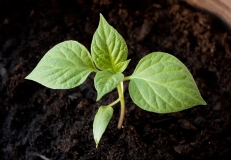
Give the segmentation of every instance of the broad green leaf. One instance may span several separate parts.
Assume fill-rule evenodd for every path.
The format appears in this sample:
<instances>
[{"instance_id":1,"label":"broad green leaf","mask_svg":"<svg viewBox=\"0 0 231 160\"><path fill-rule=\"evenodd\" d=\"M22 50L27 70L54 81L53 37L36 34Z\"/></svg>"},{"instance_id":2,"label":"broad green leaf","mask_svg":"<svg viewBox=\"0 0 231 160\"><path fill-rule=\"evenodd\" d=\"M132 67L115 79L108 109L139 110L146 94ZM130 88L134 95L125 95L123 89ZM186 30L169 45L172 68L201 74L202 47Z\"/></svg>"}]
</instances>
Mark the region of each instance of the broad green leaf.
<instances>
[{"instance_id":1,"label":"broad green leaf","mask_svg":"<svg viewBox=\"0 0 231 160\"><path fill-rule=\"evenodd\" d=\"M92 60L90 54L84 46L79 43L75 41L66 41L61 43L60 43L55 46L46 53L35 68L26 78L37 82L47 87L54 89L67 89L75 87L83 83L87 77L90 73L97 70L94 65Z\"/></svg>"},{"instance_id":2,"label":"broad green leaf","mask_svg":"<svg viewBox=\"0 0 231 160\"><path fill-rule=\"evenodd\" d=\"M124 77L122 73L114 73L107 71L100 71L98 72L97 72L95 77L94 80L94 84L97 91L97 101L103 96L107 93L108 93L117 87L119 83L123 80Z\"/></svg>"},{"instance_id":3,"label":"broad green leaf","mask_svg":"<svg viewBox=\"0 0 231 160\"><path fill-rule=\"evenodd\" d=\"M136 68L134 72L130 77L129 92L133 101L141 108L148 111L160 113L164 113L175 112L183 110L197 105L206 105L206 102L202 98L200 94L196 84L192 76L184 64L177 59L173 56L166 53L159 52L155 52L148 55L141 59Z\"/></svg>"},{"instance_id":4,"label":"broad green leaf","mask_svg":"<svg viewBox=\"0 0 231 160\"><path fill-rule=\"evenodd\" d=\"M121 35L111 26L110 26L101 14L100 15L100 20L99 25L95 33L94 33L92 42L91 47L91 51L93 59L94 62L99 69L103 70L107 70L113 72L123 72L125 68L126 68L129 61L126 61L127 57L128 50L125 42Z\"/></svg>"},{"instance_id":5,"label":"broad green leaf","mask_svg":"<svg viewBox=\"0 0 231 160\"><path fill-rule=\"evenodd\" d=\"M93 131L94 139L96 144L96 148L97 148L100 140L102 136L105 131L108 124L113 114L113 108L109 106L101 106L97 112L94 119L93 126Z\"/></svg>"}]
</instances>

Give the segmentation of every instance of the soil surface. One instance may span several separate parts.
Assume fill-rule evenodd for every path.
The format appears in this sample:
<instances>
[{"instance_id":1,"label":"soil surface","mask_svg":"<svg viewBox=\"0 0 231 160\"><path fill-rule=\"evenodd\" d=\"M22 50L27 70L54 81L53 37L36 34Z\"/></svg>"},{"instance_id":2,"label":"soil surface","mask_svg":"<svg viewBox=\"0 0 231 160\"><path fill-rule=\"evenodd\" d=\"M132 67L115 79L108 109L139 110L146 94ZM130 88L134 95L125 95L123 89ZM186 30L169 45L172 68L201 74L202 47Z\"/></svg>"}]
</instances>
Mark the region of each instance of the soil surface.
<instances>
[{"instance_id":1,"label":"soil surface","mask_svg":"<svg viewBox=\"0 0 231 160\"><path fill-rule=\"evenodd\" d=\"M53 0L49 1L45 0L32 1L28 0L1 0L0 5L0 160L39 160L43 159L60 160L72 160L76 159L85 160L96 159L153 160L203 160L208 159L231 160L231 104L230 100L231 94L231 33L219 19L201 11L196 10L184 3L176 0L161 1L157 0L149 0L140 2L131 0L122 1L102 0L77 0L65 1ZM98 149L95 148L92 131L93 118L99 106L110 103L117 98L117 91L107 95L100 101L96 103L96 91L93 84L93 73L84 84L76 88L68 90L55 90L49 89L35 82L24 79L33 69L45 53L54 45L65 40L76 40L83 44L89 49L93 34L98 24L100 12L108 21L124 38L128 44L130 62L129 67L123 74L128 75L132 73L140 58L154 51L161 51L169 53L177 57L187 66L194 77L202 96L208 104L207 106L198 106L180 112L169 114L159 114L143 111L132 102L127 91L127 83L125 87L126 115L123 129L118 130L117 125L120 109L119 105L115 106L114 114L105 133L100 142Z\"/></svg>"}]
</instances>

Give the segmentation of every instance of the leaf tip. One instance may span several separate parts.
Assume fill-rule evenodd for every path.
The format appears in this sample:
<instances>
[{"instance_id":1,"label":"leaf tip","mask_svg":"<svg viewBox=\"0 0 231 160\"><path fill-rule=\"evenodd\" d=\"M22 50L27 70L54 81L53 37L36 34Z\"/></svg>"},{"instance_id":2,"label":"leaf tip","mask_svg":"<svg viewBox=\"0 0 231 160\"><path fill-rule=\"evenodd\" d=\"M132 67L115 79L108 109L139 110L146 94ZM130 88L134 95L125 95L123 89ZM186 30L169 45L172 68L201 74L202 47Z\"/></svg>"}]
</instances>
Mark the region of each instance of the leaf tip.
<instances>
[{"instance_id":1,"label":"leaf tip","mask_svg":"<svg viewBox=\"0 0 231 160\"><path fill-rule=\"evenodd\" d=\"M203 99L201 95L200 96L200 97L198 105L207 105L206 101Z\"/></svg>"},{"instance_id":2,"label":"leaf tip","mask_svg":"<svg viewBox=\"0 0 231 160\"><path fill-rule=\"evenodd\" d=\"M98 94L96 100L97 101L99 101L101 98Z\"/></svg>"},{"instance_id":3,"label":"leaf tip","mask_svg":"<svg viewBox=\"0 0 231 160\"><path fill-rule=\"evenodd\" d=\"M97 141L95 141L96 144L96 148L98 148L98 146L99 142Z\"/></svg>"},{"instance_id":4,"label":"leaf tip","mask_svg":"<svg viewBox=\"0 0 231 160\"><path fill-rule=\"evenodd\" d=\"M201 105L207 105L206 101L202 99Z\"/></svg>"},{"instance_id":5,"label":"leaf tip","mask_svg":"<svg viewBox=\"0 0 231 160\"><path fill-rule=\"evenodd\" d=\"M103 96L100 92L100 91L97 90L97 96L96 101L99 101L102 97Z\"/></svg>"},{"instance_id":6,"label":"leaf tip","mask_svg":"<svg viewBox=\"0 0 231 160\"><path fill-rule=\"evenodd\" d=\"M100 20L99 24L104 25L105 25L105 24L110 26L107 21L101 13L100 14Z\"/></svg>"},{"instance_id":7,"label":"leaf tip","mask_svg":"<svg viewBox=\"0 0 231 160\"><path fill-rule=\"evenodd\" d=\"M100 13L99 12L100 18L104 18L104 16Z\"/></svg>"},{"instance_id":8,"label":"leaf tip","mask_svg":"<svg viewBox=\"0 0 231 160\"><path fill-rule=\"evenodd\" d=\"M30 75L31 74L27 75L24 79L31 80Z\"/></svg>"}]
</instances>

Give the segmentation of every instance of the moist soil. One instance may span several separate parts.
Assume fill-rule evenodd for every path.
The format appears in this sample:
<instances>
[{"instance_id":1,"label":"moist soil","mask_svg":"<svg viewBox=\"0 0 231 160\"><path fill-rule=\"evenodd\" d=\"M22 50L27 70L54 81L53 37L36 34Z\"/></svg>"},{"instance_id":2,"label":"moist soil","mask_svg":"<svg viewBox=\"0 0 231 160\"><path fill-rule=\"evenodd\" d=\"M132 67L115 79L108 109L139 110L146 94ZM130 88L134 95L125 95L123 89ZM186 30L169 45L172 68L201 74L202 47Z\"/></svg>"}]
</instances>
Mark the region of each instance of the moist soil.
<instances>
[{"instance_id":1,"label":"moist soil","mask_svg":"<svg viewBox=\"0 0 231 160\"><path fill-rule=\"evenodd\" d=\"M231 94L231 33L219 19L203 11L199 11L182 2L173 0L163 1L156 0L138 1L129 0L125 1L99 0L86 1L82 0L61 1L57 0L48 1L44 0L35 1L25 0L2 0L0 4L0 160L7 160L72 160L76 159L85 160L103 159L146 160L186 160L203 160L208 159L231 160L231 104L230 100ZM99 106L110 103L118 98L116 90L96 102L96 92L93 81L94 74L91 74L84 84L76 88L67 90L55 90L49 89L35 82L24 79L33 69L45 53L54 45L66 40L77 40L89 49L94 31L97 27L99 19L99 13L103 14L110 24L124 37L129 49L128 58L132 60L124 74L128 76L132 73L139 59L152 52L157 51L167 52L177 57L187 66L194 77L203 98L207 101L207 106L197 106L180 112L168 114L159 114L144 111L135 105L128 94L127 83L125 83L125 91L126 111L124 124L122 129L118 131L117 126L120 110L119 104L114 107L114 114L100 142L99 147L95 148L92 131L93 119Z\"/></svg>"}]
</instances>

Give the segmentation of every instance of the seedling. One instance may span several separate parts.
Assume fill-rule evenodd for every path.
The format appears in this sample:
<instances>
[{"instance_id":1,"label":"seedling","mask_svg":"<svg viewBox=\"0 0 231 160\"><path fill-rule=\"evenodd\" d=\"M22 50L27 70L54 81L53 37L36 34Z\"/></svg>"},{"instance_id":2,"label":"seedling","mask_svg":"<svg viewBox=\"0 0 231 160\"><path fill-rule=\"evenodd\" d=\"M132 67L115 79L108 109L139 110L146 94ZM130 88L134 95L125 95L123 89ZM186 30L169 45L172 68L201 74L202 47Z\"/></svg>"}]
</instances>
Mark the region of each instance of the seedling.
<instances>
[{"instance_id":1,"label":"seedling","mask_svg":"<svg viewBox=\"0 0 231 160\"><path fill-rule=\"evenodd\" d=\"M107 22L100 13L100 20L99 25L93 36L91 47L91 55L89 52L84 46L77 42L71 40L60 43L55 46L46 53L35 68L26 78L37 82L49 88L56 89L68 89L76 87L83 83L91 72L95 72L94 83L97 93L97 102L106 94L117 88L118 94L118 99L108 105L104 105L99 108L95 116L93 124L93 133L95 142L97 147L102 136L113 114L113 107L119 102L121 106L121 111L118 126L119 130L122 126L125 113L124 93L123 81L129 81L129 85L128 89L132 100L139 107L147 111L159 113L168 113L180 111L197 105L206 105L206 103L201 96L196 84L192 76L184 64L172 55L161 52L154 52L142 58L131 75L125 77L122 73L127 67L130 60L127 60L128 49L124 40L120 34L111 26Z\"/></svg>"}]
</instances>

